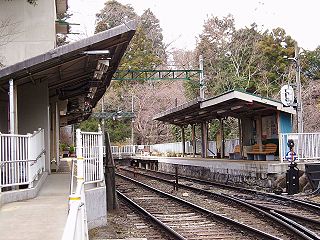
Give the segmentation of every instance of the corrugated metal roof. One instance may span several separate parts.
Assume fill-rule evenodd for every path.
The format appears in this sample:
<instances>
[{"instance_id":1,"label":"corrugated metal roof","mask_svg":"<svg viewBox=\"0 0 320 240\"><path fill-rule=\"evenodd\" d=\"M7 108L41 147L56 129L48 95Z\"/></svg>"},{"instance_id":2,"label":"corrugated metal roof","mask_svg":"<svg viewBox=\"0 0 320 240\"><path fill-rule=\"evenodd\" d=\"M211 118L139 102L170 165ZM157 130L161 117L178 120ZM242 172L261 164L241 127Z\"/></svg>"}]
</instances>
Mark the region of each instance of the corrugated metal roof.
<instances>
[{"instance_id":1,"label":"corrugated metal roof","mask_svg":"<svg viewBox=\"0 0 320 240\"><path fill-rule=\"evenodd\" d=\"M59 47L48 52L4 68L0 70L0 88L8 90L8 80L12 78L17 86L30 82L35 84L39 81L47 80L49 85L50 97L57 97L61 100L69 99L67 122L69 124L88 117L92 111L83 112L79 107L79 99L83 99L88 110L88 106L94 107L109 85L113 75L116 70L125 51L136 30L136 23L133 21L127 23L84 39ZM92 51L95 50L108 50L110 53L103 58L110 58L109 68L100 81L93 77L99 59L101 59L101 55L92 55L84 54L85 51ZM87 97L89 90L95 88L95 93L92 99Z\"/></svg>"},{"instance_id":2,"label":"corrugated metal roof","mask_svg":"<svg viewBox=\"0 0 320 240\"><path fill-rule=\"evenodd\" d=\"M284 107L279 101L267 98L237 90L233 90L205 100L197 99L190 102L168 110L155 116L153 120L157 120L177 125L186 125L199 123L230 116L230 117L241 118L251 117L257 115L270 115L275 113L278 111L295 114L295 110L291 107Z\"/></svg>"}]
</instances>

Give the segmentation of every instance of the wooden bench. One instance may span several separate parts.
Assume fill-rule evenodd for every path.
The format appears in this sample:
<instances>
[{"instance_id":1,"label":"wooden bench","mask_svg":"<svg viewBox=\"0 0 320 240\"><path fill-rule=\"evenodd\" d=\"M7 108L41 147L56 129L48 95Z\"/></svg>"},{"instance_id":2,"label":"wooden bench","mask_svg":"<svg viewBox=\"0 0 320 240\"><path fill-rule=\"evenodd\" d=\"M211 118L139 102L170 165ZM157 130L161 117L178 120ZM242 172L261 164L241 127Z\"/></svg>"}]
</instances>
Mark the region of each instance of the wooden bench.
<instances>
[{"instance_id":1,"label":"wooden bench","mask_svg":"<svg viewBox=\"0 0 320 240\"><path fill-rule=\"evenodd\" d=\"M241 156L240 145L236 145L234 149L234 152L230 153L229 154L229 159L239 160L243 158Z\"/></svg>"},{"instance_id":2,"label":"wooden bench","mask_svg":"<svg viewBox=\"0 0 320 240\"><path fill-rule=\"evenodd\" d=\"M277 150L277 145L272 143L269 143L265 145L254 144L251 152L247 152L247 156L248 160L275 160L275 157L274 157Z\"/></svg>"}]
</instances>

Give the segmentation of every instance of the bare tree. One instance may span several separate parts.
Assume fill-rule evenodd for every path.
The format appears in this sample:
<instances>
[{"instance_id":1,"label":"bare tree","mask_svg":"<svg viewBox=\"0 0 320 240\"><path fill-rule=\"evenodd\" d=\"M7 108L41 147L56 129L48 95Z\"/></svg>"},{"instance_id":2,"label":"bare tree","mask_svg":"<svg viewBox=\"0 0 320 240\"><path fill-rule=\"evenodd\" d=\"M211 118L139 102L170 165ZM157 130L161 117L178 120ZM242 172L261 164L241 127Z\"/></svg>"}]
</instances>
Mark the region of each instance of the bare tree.
<instances>
[{"instance_id":1,"label":"bare tree","mask_svg":"<svg viewBox=\"0 0 320 240\"><path fill-rule=\"evenodd\" d=\"M173 137L171 133L170 126L158 121L154 121L153 118L156 114L175 106L176 102L179 104L185 102L184 92L183 87L181 81L173 81L169 82L159 82L151 84L139 84L135 85L133 91L136 98L135 105L135 124L134 122L135 131L138 137L139 142L142 144L158 143L165 140L167 141L172 140Z\"/></svg>"},{"instance_id":2,"label":"bare tree","mask_svg":"<svg viewBox=\"0 0 320 240\"><path fill-rule=\"evenodd\" d=\"M171 54L172 56L172 61L174 68L179 69L197 69L199 68L198 64L199 65L198 61L196 61L196 56L194 51L190 50L178 49L174 49Z\"/></svg>"},{"instance_id":3,"label":"bare tree","mask_svg":"<svg viewBox=\"0 0 320 240\"><path fill-rule=\"evenodd\" d=\"M303 86L302 98L303 104L303 110L304 130L306 132L319 132L320 130L320 83L317 81L310 80L308 83Z\"/></svg>"}]
</instances>

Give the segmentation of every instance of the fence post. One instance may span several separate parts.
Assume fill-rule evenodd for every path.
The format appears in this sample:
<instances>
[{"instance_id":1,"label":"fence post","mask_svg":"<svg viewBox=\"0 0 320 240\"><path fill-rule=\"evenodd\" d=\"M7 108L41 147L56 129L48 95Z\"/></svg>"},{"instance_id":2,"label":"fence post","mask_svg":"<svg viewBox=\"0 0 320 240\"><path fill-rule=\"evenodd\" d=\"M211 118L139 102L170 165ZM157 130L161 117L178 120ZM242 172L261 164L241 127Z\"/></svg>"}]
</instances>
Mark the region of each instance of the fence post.
<instances>
[{"instance_id":1,"label":"fence post","mask_svg":"<svg viewBox=\"0 0 320 240\"><path fill-rule=\"evenodd\" d=\"M281 159L279 159L282 164L283 162L283 161L282 154L283 156L282 150L283 152L282 145L282 141L283 135L281 132L279 135L279 158Z\"/></svg>"},{"instance_id":2,"label":"fence post","mask_svg":"<svg viewBox=\"0 0 320 240\"><path fill-rule=\"evenodd\" d=\"M32 154L31 142L31 138L32 134L28 133L27 134L27 157L28 163L27 161L28 171L28 175L27 173L28 179L28 188L32 188L33 186L32 176L31 165L32 162L28 160L31 160Z\"/></svg>"},{"instance_id":3,"label":"fence post","mask_svg":"<svg viewBox=\"0 0 320 240\"><path fill-rule=\"evenodd\" d=\"M98 162L99 166L99 180L103 180L103 134L99 126L98 144L99 150L99 164Z\"/></svg>"},{"instance_id":4,"label":"fence post","mask_svg":"<svg viewBox=\"0 0 320 240\"><path fill-rule=\"evenodd\" d=\"M79 157L79 156L82 157L82 140L81 131L80 129L76 129L76 156Z\"/></svg>"},{"instance_id":5,"label":"fence post","mask_svg":"<svg viewBox=\"0 0 320 240\"><path fill-rule=\"evenodd\" d=\"M0 131L0 194L2 190L2 166L3 168L2 163L2 134Z\"/></svg>"},{"instance_id":6,"label":"fence post","mask_svg":"<svg viewBox=\"0 0 320 240\"><path fill-rule=\"evenodd\" d=\"M42 147L44 151L46 150L45 147L45 134L44 129L40 130L42 131ZM42 170L45 171L45 161L47 153L45 151L44 154L42 157Z\"/></svg>"},{"instance_id":7,"label":"fence post","mask_svg":"<svg viewBox=\"0 0 320 240\"><path fill-rule=\"evenodd\" d=\"M82 150L83 149L82 142L82 136L81 131L82 130L78 129L76 131L76 147L77 165L77 179L80 180L84 180L84 168Z\"/></svg>"}]
</instances>

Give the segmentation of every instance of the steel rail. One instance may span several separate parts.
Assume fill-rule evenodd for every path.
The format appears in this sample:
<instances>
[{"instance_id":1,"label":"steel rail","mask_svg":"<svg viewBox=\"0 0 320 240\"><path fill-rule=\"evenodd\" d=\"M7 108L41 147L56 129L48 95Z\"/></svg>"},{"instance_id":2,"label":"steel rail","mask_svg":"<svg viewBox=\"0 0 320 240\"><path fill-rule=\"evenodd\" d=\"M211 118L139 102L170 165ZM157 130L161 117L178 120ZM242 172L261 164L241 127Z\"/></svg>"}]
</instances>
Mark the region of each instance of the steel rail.
<instances>
[{"instance_id":1,"label":"steel rail","mask_svg":"<svg viewBox=\"0 0 320 240\"><path fill-rule=\"evenodd\" d=\"M241 199L227 195L222 193L222 195L229 199L239 203L247 206L258 211L275 220L287 228L296 233L300 236L305 239L320 239L320 238L317 234L306 228L300 224L282 215L286 214L285 212L281 211L282 214L278 213L280 212L279 210L275 210L271 208L252 203L248 203L245 201ZM269 210L270 213L268 213L260 209L258 209L262 207L263 208ZM299 216L292 214L289 215L293 215L298 218Z\"/></svg>"},{"instance_id":2,"label":"steel rail","mask_svg":"<svg viewBox=\"0 0 320 240\"><path fill-rule=\"evenodd\" d=\"M139 211L141 213L149 218L162 229L167 232L167 234L179 240L186 240L186 238L185 238L171 228L169 227L165 224L150 213L145 209L136 203L124 194L117 190L116 189L117 194L133 207Z\"/></svg>"},{"instance_id":3,"label":"steel rail","mask_svg":"<svg viewBox=\"0 0 320 240\"><path fill-rule=\"evenodd\" d=\"M241 199L222 193L217 193L211 192L207 190L197 188L179 183L178 182L178 186L187 189L194 191L200 192L207 195L216 196L233 201L252 210L260 213L264 215L270 219L276 221L283 226L288 229L292 232L297 234L304 239L320 239L320 237L315 233L304 227L298 223L295 222L290 219L290 221L284 221L285 217L283 215L289 216L290 217L294 217L301 220L308 220L314 223L319 224L320 222L312 219L308 219L294 214L287 213L283 211L279 210L275 210L269 207L258 205L260 204L249 203ZM152 178L169 184L173 184L172 180L163 179L158 177L147 174L144 174L136 172L138 174ZM130 170L122 168L122 170L128 171L134 173Z\"/></svg>"},{"instance_id":4,"label":"steel rail","mask_svg":"<svg viewBox=\"0 0 320 240\"><path fill-rule=\"evenodd\" d=\"M219 214L211 211L193 203L189 202L185 200L157 189L146 184L140 182L128 177L118 173L115 174L120 177L121 177L137 184L144 187L145 188L153 191L186 205L196 210L205 214L209 217L218 219L222 221L227 222L233 225L241 228L252 233L260 236L261 237L269 239L280 240L280 238L274 236L260 230L254 228L245 224L239 222L232 219Z\"/></svg>"},{"instance_id":5,"label":"steel rail","mask_svg":"<svg viewBox=\"0 0 320 240\"><path fill-rule=\"evenodd\" d=\"M283 196L265 192L255 190L246 188L242 188L237 186L233 186L221 183L214 182L206 180L198 179L197 178L180 175L178 177L182 179L185 179L202 183L218 186L240 191L244 192L248 192L252 193L259 194L282 200L289 201L302 205L302 206L311 208L315 210L320 211L320 204L302 200L297 199L293 199L290 197ZM170 176L175 177L175 174L162 172L158 171L141 169L142 170L158 173L159 173Z\"/></svg>"},{"instance_id":6,"label":"steel rail","mask_svg":"<svg viewBox=\"0 0 320 240\"><path fill-rule=\"evenodd\" d=\"M247 203L256 207L261 208L265 210L272 211L276 212L282 215L286 216L290 218L295 218L304 221L308 221L319 225L320 227L320 220L316 220L314 219L308 218L298 215L286 212L282 210L277 210L270 207L259 205L261 204L251 203ZM220 194L224 195L228 197L231 197L245 202L244 200L231 196L229 196L223 193Z\"/></svg>"}]
</instances>

